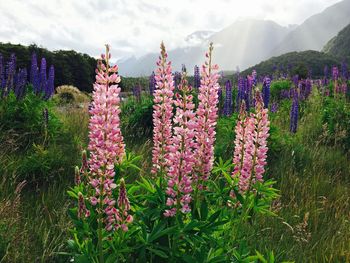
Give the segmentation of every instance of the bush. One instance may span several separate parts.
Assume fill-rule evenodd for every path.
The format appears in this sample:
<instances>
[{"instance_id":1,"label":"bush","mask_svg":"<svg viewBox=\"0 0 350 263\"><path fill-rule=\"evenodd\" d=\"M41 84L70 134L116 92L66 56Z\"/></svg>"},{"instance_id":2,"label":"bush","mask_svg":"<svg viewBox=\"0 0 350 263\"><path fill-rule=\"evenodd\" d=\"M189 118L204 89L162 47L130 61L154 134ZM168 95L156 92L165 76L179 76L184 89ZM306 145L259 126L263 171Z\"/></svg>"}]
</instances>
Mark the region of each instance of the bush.
<instances>
[{"instance_id":1,"label":"bush","mask_svg":"<svg viewBox=\"0 0 350 263\"><path fill-rule=\"evenodd\" d=\"M271 83L270 90L271 101L277 101L279 100L281 96L281 92L284 90L289 90L291 86L291 81L289 80L276 80L278 81L274 81Z\"/></svg>"},{"instance_id":2,"label":"bush","mask_svg":"<svg viewBox=\"0 0 350 263\"><path fill-rule=\"evenodd\" d=\"M335 146L337 145L342 147L346 151L350 151L350 107L348 102L343 98L339 98L325 97L323 104L323 109L322 120L324 127L324 139L330 144Z\"/></svg>"},{"instance_id":3,"label":"bush","mask_svg":"<svg viewBox=\"0 0 350 263\"><path fill-rule=\"evenodd\" d=\"M54 94L54 99L57 103L62 105L66 104L81 103L88 103L90 100L89 96L80 91L79 89L73 86L64 85L64 86L57 87L56 92L55 96Z\"/></svg>"}]
</instances>

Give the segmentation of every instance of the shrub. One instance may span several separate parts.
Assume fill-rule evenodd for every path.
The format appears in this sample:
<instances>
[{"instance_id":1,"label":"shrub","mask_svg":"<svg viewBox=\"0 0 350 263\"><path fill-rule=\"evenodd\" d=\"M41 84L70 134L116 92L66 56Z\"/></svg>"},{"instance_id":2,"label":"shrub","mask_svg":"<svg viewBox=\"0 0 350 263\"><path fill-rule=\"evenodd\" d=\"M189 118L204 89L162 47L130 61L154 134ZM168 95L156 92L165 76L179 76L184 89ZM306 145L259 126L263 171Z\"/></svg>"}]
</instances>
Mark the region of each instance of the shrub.
<instances>
[{"instance_id":1,"label":"shrub","mask_svg":"<svg viewBox=\"0 0 350 263\"><path fill-rule=\"evenodd\" d=\"M56 93L54 96L54 100L59 104L65 104L84 103L88 103L90 100L89 96L82 92L77 88L73 86L65 85L61 86L60 86L56 88Z\"/></svg>"}]
</instances>

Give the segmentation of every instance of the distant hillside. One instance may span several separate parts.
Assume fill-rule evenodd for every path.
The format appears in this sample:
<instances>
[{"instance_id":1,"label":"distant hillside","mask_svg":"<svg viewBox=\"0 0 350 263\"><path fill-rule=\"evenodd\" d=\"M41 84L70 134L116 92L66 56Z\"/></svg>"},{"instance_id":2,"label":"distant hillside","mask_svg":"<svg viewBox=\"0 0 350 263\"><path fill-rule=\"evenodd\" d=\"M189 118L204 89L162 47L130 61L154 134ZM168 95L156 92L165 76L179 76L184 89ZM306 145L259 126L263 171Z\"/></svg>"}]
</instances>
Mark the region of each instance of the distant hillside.
<instances>
[{"instance_id":1,"label":"distant hillside","mask_svg":"<svg viewBox=\"0 0 350 263\"><path fill-rule=\"evenodd\" d=\"M346 58L350 59L350 24L343 29L339 32L337 36L333 38L327 43L323 49L324 52L340 58L341 59Z\"/></svg>"},{"instance_id":2,"label":"distant hillside","mask_svg":"<svg viewBox=\"0 0 350 263\"><path fill-rule=\"evenodd\" d=\"M308 69L311 69L313 77L318 77L323 75L323 70L325 65L331 66L334 65L339 64L339 59L329 54L323 52L313 51L309 50L309 51L296 52L292 52L281 55L282 56L273 57L243 71L242 74L246 75L251 73L254 68L260 76L267 75L272 75L274 67L280 68L287 69L290 64L292 67L292 74L299 73L304 74L304 78L307 73Z\"/></svg>"},{"instance_id":3,"label":"distant hillside","mask_svg":"<svg viewBox=\"0 0 350 263\"><path fill-rule=\"evenodd\" d=\"M273 51L270 56L274 56L282 54L287 52L296 51L315 50L320 51L326 43L338 33L343 28L350 23L350 0L344 0L327 8L322 12L312 16L288 34L284 39Z\"/></svg>"},{"instance_id":4,"label":"distant hillside","mask_svg":"<svg viewBox=\"0 0 350 263\"><path fill-rule=\"evenodd\" d=\"M38 63L40 66L40 61L42 57L45 57L47 62L48 68L52 63L55 67L55 86L66 85L72 85L78 87L80 90L90 92L92 89L92 84L95 79L95 75L94 71L96 66L96 60L88 55L86 54L78 53L72 50L68 51L62 50L51 52L44 48L39 47L35 45L26 46L7 43L0 43L0 53L4 56L6 61L9 58L11 53L15 53L17 58L17 67L30 69L31 61L31 56L34 51L37 55L38 59Z\"/></svg>"}]
</instances>

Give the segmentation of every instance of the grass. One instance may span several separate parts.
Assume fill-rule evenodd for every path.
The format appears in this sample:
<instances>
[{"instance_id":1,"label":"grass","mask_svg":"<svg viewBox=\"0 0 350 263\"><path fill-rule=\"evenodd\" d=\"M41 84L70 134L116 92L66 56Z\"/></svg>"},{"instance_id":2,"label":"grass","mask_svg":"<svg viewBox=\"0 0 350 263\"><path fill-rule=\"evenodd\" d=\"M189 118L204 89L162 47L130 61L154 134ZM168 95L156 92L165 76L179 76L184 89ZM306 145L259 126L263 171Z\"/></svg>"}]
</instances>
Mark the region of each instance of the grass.
<instances>
[{"instance_id":1,"label":"grass","mask_svg":"<svg viewBox=\"0 0 350 263\"><path fill-rule=\"evenodd\" d=\"M300 122L297 134L293 136L291 145L285 147L278 157L270 160L268 174L277 180L276 188L280 189L281 198L274 204L278 217L271 219L258 221L253 224L255 228L252 237L251 244L256 246L261 251L268 249L274 250L280 259L291 259L297 262L350 262L350 256L350 168L349 155L339 148L322 145L322 125L320 116L321 104L321 99L316 92L311 98ZM287 112L282 110L274 124L280 127L286 133L288 129L285 119Z\"/></svg>"}]
</instances>

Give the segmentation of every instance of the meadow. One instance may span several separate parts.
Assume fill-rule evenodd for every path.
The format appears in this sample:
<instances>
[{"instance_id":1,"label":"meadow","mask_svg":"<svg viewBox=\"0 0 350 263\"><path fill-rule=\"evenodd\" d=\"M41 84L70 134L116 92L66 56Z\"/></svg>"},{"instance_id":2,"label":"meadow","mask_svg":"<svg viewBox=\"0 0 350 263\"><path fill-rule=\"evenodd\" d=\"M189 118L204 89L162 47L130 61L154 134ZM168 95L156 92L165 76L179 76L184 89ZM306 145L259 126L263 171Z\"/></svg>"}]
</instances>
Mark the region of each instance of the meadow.
<instances>
[{"instance_id":1,"label":"meadow","mask_svg":"<svg viewBox=\"0 0 350 263\"><path fill-rule=\"evenodd\" d=\"M110 55L108 46L98 63L93 93L84 93L71 86L53 87L53 70L46 76L46 64L34 65L28 76L14 67L6 77L1 66L0 134L0 262L275 262L350 262L350 106L349 73L345 66L325 65L324 76L315 78L310 74L302 76L276 70L268 76L259 76L255 70L248 75L220 75L216 65L211 61L212 45L203 58L204 64L190 72L173 73L163 44L157 67L149 79L149 85L136 85L126 98L120 99L118 67L109 64Z\"/></svg>"}]
</instances>

